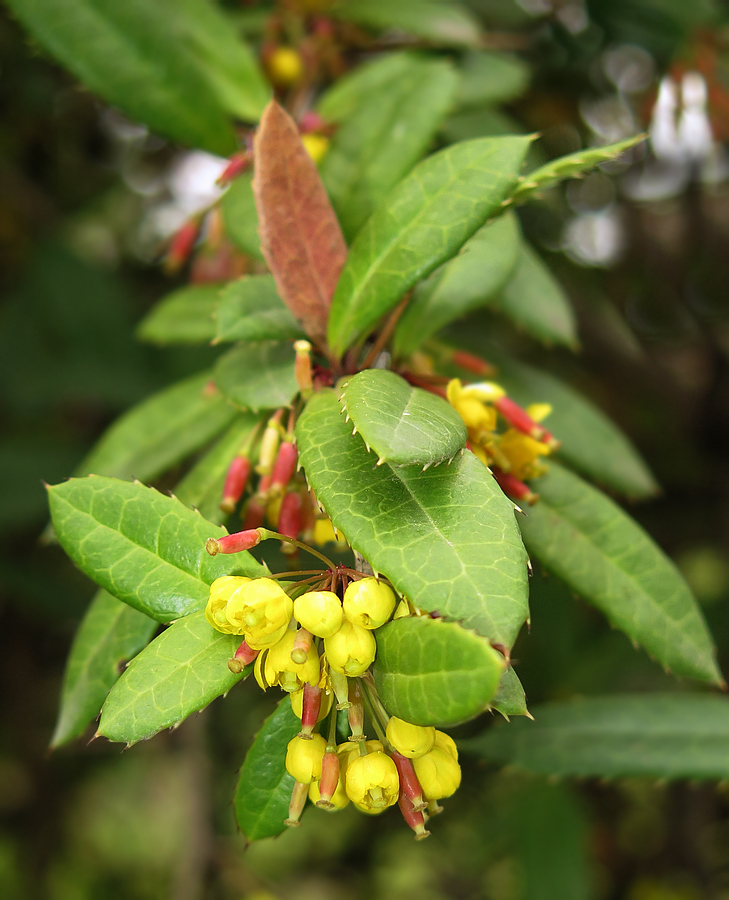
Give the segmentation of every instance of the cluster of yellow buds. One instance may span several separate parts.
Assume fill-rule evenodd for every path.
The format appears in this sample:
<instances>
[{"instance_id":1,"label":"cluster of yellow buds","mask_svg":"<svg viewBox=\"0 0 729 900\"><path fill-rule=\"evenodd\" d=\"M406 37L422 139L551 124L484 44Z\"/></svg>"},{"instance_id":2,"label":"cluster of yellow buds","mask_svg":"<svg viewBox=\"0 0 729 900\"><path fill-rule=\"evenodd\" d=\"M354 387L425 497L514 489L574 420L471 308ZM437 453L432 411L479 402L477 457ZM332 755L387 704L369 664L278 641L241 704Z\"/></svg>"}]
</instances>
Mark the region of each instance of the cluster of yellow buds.
<instances>
[{"instance_id":1,"label":"cluster of yellow buds","mask_svg":"<svg viewBox=\"0 0 729 900\"><path fill-rule=\"evenodd\" d=\"M524 409L511 400L500 385L492 381L484 381L464 386L459 379L452 379L447 386L446 395L448 400L466 423L469 437L468 446L491 470L503 490L514 499L534 503L538 498L524 482L546 473L547 467L543 459L559 447L559 443L540 423L552 412L549 404L534 404ZM499 417L509 426L503 432L498 430Z\"/></svg>"}]
</instances>

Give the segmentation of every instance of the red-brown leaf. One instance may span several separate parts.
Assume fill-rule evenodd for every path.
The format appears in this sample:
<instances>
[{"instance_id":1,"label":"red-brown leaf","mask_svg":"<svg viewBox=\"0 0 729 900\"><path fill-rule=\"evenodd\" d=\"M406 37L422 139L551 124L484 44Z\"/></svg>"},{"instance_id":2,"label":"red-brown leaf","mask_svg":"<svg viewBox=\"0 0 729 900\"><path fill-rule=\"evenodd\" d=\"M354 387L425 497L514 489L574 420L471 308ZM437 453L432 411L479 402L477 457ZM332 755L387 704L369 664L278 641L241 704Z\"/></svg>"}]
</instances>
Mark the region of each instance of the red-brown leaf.
<instances>
[{"instance_id":1,"label":"red-brown leaf","mask_svg":"<svg viewBox=\"0 0 729 900\"><path fill-rule=\"evenodd\" d=\"M314 342L324 347L327 321L331 300L347 254L347 250L340 227L314 163L304 148L295 122L275 101L271 101L263 114L254 144L255 175L253 185L258 214L262 251L274 277L280 296Z\"/></svg>"}]
</instances>

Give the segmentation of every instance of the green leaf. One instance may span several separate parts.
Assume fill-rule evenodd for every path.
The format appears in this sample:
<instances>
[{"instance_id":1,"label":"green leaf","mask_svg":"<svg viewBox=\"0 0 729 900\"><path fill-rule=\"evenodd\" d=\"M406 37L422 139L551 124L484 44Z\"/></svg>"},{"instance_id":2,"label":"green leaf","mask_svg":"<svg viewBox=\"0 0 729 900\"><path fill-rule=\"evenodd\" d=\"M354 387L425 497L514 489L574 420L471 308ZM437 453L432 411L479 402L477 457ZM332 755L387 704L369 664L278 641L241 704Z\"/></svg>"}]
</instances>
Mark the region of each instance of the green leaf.
<instances>
[{"instance_id":1,"label":"green leaf","mask_svg":"<svg viewBox=\"0 0 729 900\"><path fill-rule=\"evenodd\" d=\"M257 417L252 414L241 413L228 430L208 452L191 469L175 489L175 494L182 503L196 508L209 521L218 524L227 517L220 509L223 488L228 468L233 458L240 450L258 421Z\"/></svg>"},{"instance_id":2,"label":"green leaf","mask_svg":"<svg viewBox=\"0 0 729 900\"><path fill-rule=\"evenodd\" d=\"M331 10L336 17L376 29L396 29L425 39L439 46L476 45L480 39L480 30L478 22L464 6L452 0L399 0L343 0Z\"/></svg>"},{"instance_id":3,"label":"green leaf","mask_svg":"<svg viewBox=\"0 0 729 900\"><path fill-rule=\"evenodd\" d=\"M298 390L294 369L295 354L291 343L264 341L256 343L240 344L219 359L214 370L216 384L232 403L241 408L256 411L290 405Z\"/></svg>"},{"instance_id":4,"label":"green leaf","mask_svg":"<svg viewBox=\"0 0 729 900\"><path fill-rule=\"evenodd\" d=\"M456 103L461 107L467 107L497 105L514 99L522 95L528 87L530 76L529 67L519 59L508 54L483 51L471 51L465 55L461 68L461 81Z\"/></svg>"},{"instance_id":5,"label":"green leaf","mask_svg":"<svg viewBox=\"0 0 729 900\"><path fill-rule=\"evenodd\" d=\"M482 346L473 349L482 353L498 367L497 379L514 400L524 406L537 402L547 402L554 408L547 421L548 427L562 443L558 457L583 474L614 490L635 498L649 497L657 493L659 488L649 469L629 440L605 414L580 393L550 374L510 357L494 345Z\"/></svg>"},{"instance_id":6,"label":"green leaf","mask_svg":"<svg viewBox=\"0 0 729 900\"><path fill-rule=\"evenodd\" d=\"M373 670L377 690L384 704L392 714L414 724L444 727L460 724L488 709L504 670L504 658L483 638L457 624L422 616L396 619L376 631L377 655Z\"/></svg>"},{"instance_id":7,"label":"green leaf","mask_svg":"<svg viewBox=\"0 0 729 900\"><path fill-rule=\"evenodd\" d=\"M484 226L466 242L458 255L417 287L397 324L394 337L395 354L403 356L408 355L445 325L473 310L491 303L514 269L520 244L520 233L518 221L512 212Z\"/></svg>"},{"instance_id":8,"label":"green leaf","mask_svg":"<svg viewBox=\"0 0 729 900\"><path fill-rule=\"evenodd\" d=\"M137 329L137 337L142 340L161 345L209 343L215 336L215 326L213 315L222 285L218 284L200 284L183 287L162 299L141 322Z\"/></svg>"},{"instance_id":9,"label":"green leaf","mask_svg":"<svg viewBox=\"0 0 729 900\"><path fill-rule=\"evenodd\" d=\"M477 138L498 136L523 133L525 129L516 119L498 110L486 107L481 109L467 110L455 113L446 119L441 129L442 135L446 142L450 143Z\"/></svg>"},{"instance_id":10,"label":"green leaf","mask_svg":"<svg viewBox=\"0 0 729 900\"><path fill-rule=\"evenodd\" d=\"M579 346L574 313L567 295L540 257L526 242L522 241L515 269L494 304L497 309L530 335L547 344L561 344L576 350Z\"/></svg>"},{"instance_id":11,"label":"green leaf","mask_svg":"<svg viewBox=\"0 0 729 900\"><path fill-rule=\"evenodd\" d=\"M204 612L200 611L176 621L137 656L111 690L103 706L98 733L112 741L125 742L129 745L149 738L165 728L176 726L192 713L201 710L217 697L227 692L253 669L251 664L240 674L231 673L227 665L241 641L240 636L219 633L207 622Z\"/></svg>"},{"instance_id":12,"label":"green leaf","mask_svg":"<svg viewBox=\"0 0 729 900\"><path fill-rule=\"evenodd\" d=\"M597 777L649 776L659 778L725 779L729 777L729 757L726 751L729 740L729 700L721 696L688 694L640 694L583 698L540 706L534 709L534 722L523 720L489 729L483 736L462 743L464 748L490 761L520 766L536 773L558 776Z\"/></svg>"},{"instance_id":13,"label":"green leaf","mask_svg":"<svg viewBox=\"0 0 729 900\"><path fill-rule=\"evenodd\" d=\"M277 291L272 275L248 275L230 283L221 293L219 306L216 313L217 325L216 341L240 341L285 340L306 337L293 315L284 304Z\"/></svg>"},{"instance_id":14,"label":"green leaf","mask_svg":"<svg viewBox=\"0 0 729 900\"><path fill-rule=\"evenodd\" d=\"M126 413L111 426L77 470L77 474L113 475L118 478L148 480L154 478L190 454L220 433L235 417L236 411L218 391L210 389L211 372L204 372L187 379L150 397Z\"/></svg>"},{"instance_id":15,"label":"green leaf","mask_svg":"<svg viewBox=\"0 0 729 900\"><path fill-rule=\"evenodd\" d=\"M237 784L234 801L237 821L241 830L249 841L276 836L285 830L284 822L288 815L290 801L295 782L285 769L286 747L301 729L301 721L292 710L289 697L283 697L276 709L264 722L245 758Z\"/></svg>"},{"instance_id":16,"label":"green leaf","mask_svg":"<svg viewBox=\"0 0 729 900\"><path fill-rule=\"evenodd\" d=\"M389 88L406 72L410 70L415 55L409 52L397 52L384 54L358 66L334 82L317 102L317 110L324 120L339 122L356 113L357 109L374 94L378 94Z\"/></svg>"},{"instance_id":17,"label":"green leaf","mask_svg":"<svg viewBox=\"0 0 729 900\"><path fill-rule=\"evenodd\" d=\"M640 644L674 674L697 678L718 684L724 683L714 657L714 646L701 611L679 571L637 523L605 495L552 461L548 474L530 483L541 498L519 522L528 551L579 595L602 611L614 625Z\"/></svg>"},{"instance_id":18,"label":"green leaf","mask_svg":"<svg viewBox=\"0 0 729 900\"><path fill-rule=\"evenodd\" d=\"M362 98L355 111L344 120L333 136L330 147L320 166L320 172L346 237L352 239L377 205L423 155L451 105L457 84L457 76L451 64L444 60L425 60L414 56L407 57L409 63L386 88Z\"/></svg>"},{"instance_id":19,"label":"green leaf","mask_svg":"<svg viewBox=\"0 0 729 900\"><path fill-rule=\"evenodd\" d=\"M342 384L341 404L346 414L367 445L379 456L378 465L389 461L393 466L412 465L427 467L452 459L458 451L465 447L468 435L463 421L450 404L438 396L410 385L400 376L388 370L368 369L355 375Z\"/></svg>"},{"instance_id":20,"label":"green leaf","mask_svg":"<svg viewBox=\"0 0 729 900\"><path fill-rule=\"evenodd\" d=\"M320 391L313 396L297 422L296 433L300 459L310 483L337 528L341 530L349 543L418 607L456 621L503 646L510 647L527 615L526 559L514 518L513 507L499 490L486 467L468 451L449 464L422 472L416 467L373 466L373 458L358 435L353 436L340 413L340 408L334 391Z\"/></svg>"},{"instance_id":21,"label":"green leaf","mask_svg":"<svg viewBox=\"0 0 729 900\"><path fill-rule=\"evenodd\" d=\"M508 720L510 716L524 716L531 717L528 711L524 689L512 666L503 672L496 692L491 702L491 708L499 712Z\"/></svg>"},{"instance_id":22,"label":"green leaf","mask_svg":"<svg viewBox=\"0 0 729 900\"><path fill-rule=\"evenodd\" d=\"M220 206L225 232L238 249L258 260L263 260L258 231L258 218L252 186L252 176L248 174L242 174L234 180L224 195Z\"/></svg>"},{"instance_id":23,"label":"green leaf","mask_svg":"<svg viewBox=\"0 0 729 900\"><path fill-rule=\"evenodd\" d=\"M512 189L531 137L502 137L463 142L440 151L419 164L393 191L363 227L353 244L333 298L328 329L329 345L339 355L354 341L371 329L411 287L441 264L455 255L472 234L497 212Z\"/></svg>"},{"instance_id":24,"label":"green leaf","mask_svg":"<svg viewBox=\"0 0 729 900\"><path fill-rule=\"evenodd\" d=\"M646 139L643 134L609 145L584 150L555 159L520 179L519 184L512 197L514 203L523 203L535 194L550 188L566 178L578 177L595 167L618 157L627 150Z\"/></svg>"},{"instance_id":25,"label":"green leaf","mask_svg":"<svg viewBox=\"0 0 729 900\"><path fill-rule=\"evenodd\" d=\"M157 622L102 590L95 595L77 631L65 669L59 714L51 741L51 747L56 748L83 734L88 725L98 714L110 689L118 679L124 663L134 657L149 641L158 626Z\"/></svg>"},{"instance_id":26,"label":"green leaf","mask_svg":"<svg viewBox=\"0 0 729 900\"><path fill-rule=\"evenodd\" d=\"M174 498L165 496L137 482L133 483L97 476L72 479L48 488L52 519L59 542L77 566L105 590L158 621L167 622L200 609L207 603L209 583L226 573L259 577L266 572L248 553L236 554L234 561L221 554L212 558L205 550L206 539L225 535L225 529L212 524Z\"/></svg>"},{"instance_id":27,"label":"green leaf","mask_svg":"<svg viewBox=\"0 0 729 900\"><path fill-rule=\"evenodd\" d=\"M252 120L259 117L269 94L248 47L241 41L215 6L202 0L126 0L122 4L113 0L11 0L9 7L45 49L67 66L87 87L131 116L172 139L225 156L237 147L231 116Z\"/></svg>"}]
</instances>

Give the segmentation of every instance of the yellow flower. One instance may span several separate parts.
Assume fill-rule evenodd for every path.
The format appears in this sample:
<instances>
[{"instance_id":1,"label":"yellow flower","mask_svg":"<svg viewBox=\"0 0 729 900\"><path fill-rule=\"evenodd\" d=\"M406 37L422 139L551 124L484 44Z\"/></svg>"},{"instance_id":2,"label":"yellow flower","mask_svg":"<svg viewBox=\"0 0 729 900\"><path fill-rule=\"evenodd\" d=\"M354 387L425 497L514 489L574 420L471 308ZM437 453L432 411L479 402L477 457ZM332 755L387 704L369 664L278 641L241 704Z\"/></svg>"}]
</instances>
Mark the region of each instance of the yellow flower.
<instances>
[{"instance_id":1,"label":"yellow flower","mask_svg":"<svg viewBox=\"0 0 729 900\"><path fill-rule=\"evenodd\" d=\"M391 587L373 577L368 577L350 583L344 594L343 603L344 614L348 620L354 624L370 630L378 628L385 624L392 615L395 608L396 599Z\"/></svg>"},{"instance_id":2,"label":"yellow flower","mask_svg":"<svg viewBox=\"0 0 729 900\"><path fill-rule=\"evenodd\" d=\"M302 142L308 154L317 165L326 154L329 148L329 141L326 136L312 132L301 135Z\"/></svg>"},{"instance_id":3,"label":"yellow flower","mask_svg":"<svg viewBox=\"0 0 729 900\"><path fill-rule=\"evenodd\" d=\"M341 626L343 618L342 604L337 595L331 591L310 591L299 596L294 602L294 616L301 625L313 634L322 638L328 638L335 634Z\"/></svg>"},{"instance_id":4,"label":"yellow flower","mask_svg":"<svg viewBox=\"0 0 729 900\"><path fill-rule=\"evenodd\" d=\"M396 766L392 759L383 752L375 751L354 759L350 757L346 774L346 792L351 801L369 811L387 808L397 802L399 793L399 780Z\"/></svg>"},{"instance_id":5,"label":"yellow flower","mask_svg":"<svg viewBox=\"0 0 729 900\"><path fill-rule=\"evenodd\" d=\"M258 649L263 646L270 646L276 633L288 625L293 613L293 602L276 581L268 578L261 578L250 581L232 596L226 605L225 613L230 625L242 629L251 647Z\"/></svg>"},{"instance_id":6,"label":"yellow flower","mask_svg":"<svg viewBox=\"0 0 729 900\"><path fill-rule=\"evenodd\" d=\"M458 751L456 743L450 735L436 729L435 734L434 747L442 750L448 753L457 761L458 759Z\"/></svg>"},{"instance_id":7,"label":"yellow flower","mask_svg":"<svg viewBox=\"0 0 729 900\"><path fill-rule=\"evenodd\" d=\"M451 796L461 783L461 772L459 764L449 751L434 747L430 752L419 758L413 760L413 765L425 798L429 800L436 800Z\"/></svg>"},{"instance_id":8,"label":"yellow flower","mask_svg":"<svg viewBox=\"0 0 729 900\"><path fill-rule=\"evenodd\" d=\"M431 726L425 727L412 724L393 716L388 722L386 731L387 739L398 752L408 758L413 759L423 756L432 749L435 739L435 728Z\"/></svg>"},{"instance_id":9,"label":"yellow flower","mask_svg":"<svg viewBox=\"0 0 729 900\"><path fill-rule=\"evenodd\" d=\"M316 519L314 524L313 539L316 544L320 546L333 542L340 543L346 545L346 542L341 533L335 531L332 522L328 517Z\"/></svg>"},{"instance_id":10,"label":"yellow flower","mask_svg":"<svg viewBox=\"0 0 729 900\"><path fill-rule=\"evenodd\" d=\"M550 451L549 446L530 437L515 429L509 429L498 438L498 450L508 462L508 472L521 481L537 477L546 471L546 466L539 461L539 457L549 455Z\"/></svg>"},{"instance_id":11,"label":"yellow flower","mask_svg":"<svg viewBox=\"0 0 729 900\"><path fill-rule=\"evenodd\" d=\"M488 396L488 392L473 390L474 385L464 388L459 379L453 379L447 385L447 399L462 418L470 432L479 433L484 431L489 432L495 430L497 417L496 412L492 407L487 405L484 396ZM498 398L496 392L493 400Z\"/></svg>"},{"instance_id":12,"label":"yellow flower","mask_svg":"<svg viewBox=\"0 0 729 900\"><path fill-rule=\"evenodd\" d=\"M261 654L257 659L254 674L259 685L265 690L271 686L278 685L286 692L291 693L301 690L305 683L317 685L320 678L320 663L318 654L313 642L309 648L305 663L298 664L292 661L291 656L297 633L288 628L283 637L265 655Z\"/></svg>"},{"instance_id":13,"label":"yellow flower","mask_svg":"<svg viewBox=\"0 0 729 900\"><path fill-rule=\"evenodd\" d=\"M374 660L376 653L376 643L371 631L354 624L345 618L339 631L331 637L324 640L325 652L330 666L334 671L351 677L355 677L364 673Z\"/></svg>"},{"instance_id":14,"label":"yellow flower","mask_svg":"<svg viewBox=\"0 0 729 900\"><path fill-rule=\"evenodd\" d=\"M266 67L274 84L284 87L294 85L300 81L304 73L304 67L302 57L294 48L279 45L270 55L266 61Z\"/></svg>"},{"instance_id":15,"label":"yellow flower","mask_svg":"<svg viewBox=\"0 0 729 900\"><path fill-rule=\"evenodd\" d=\"M298 781L304 784L309 784L321 778L322 763L326 747L326 740L320 734L313 734L309 738L295 737L288 743L285 765L288 772Z\"/></svg>"},{"instance_id":16,"label":"yellow flower","mask_svg":"<svg viewBox=\"0 0 729 900\"><path fill-rule=\"evenodd\" d=\"M331 798L331 803L335 806L326 810L332 812L338 811L346 807L350 801L346 793L343 775L340 772L340 778L335 791ZM309 792L309 798L314 805L319 801L321 797L319 781L314 781L310 783Z\"/></svg>"},{"instance_id":17,"label":"yellow flower","mask_svg":"<svg viewBox=\"0 0 729 900\"><path fill-rule=\"evenodd\" d=\"M253 579L237 576L222 576L214 581L210 586L210 591L208 603L206 607L205 614L208 621L219 632L242 635L244 631L241 627L228 621L225 610L232 595L244 585L249 583Z\"/></svg>"}]
</instances>

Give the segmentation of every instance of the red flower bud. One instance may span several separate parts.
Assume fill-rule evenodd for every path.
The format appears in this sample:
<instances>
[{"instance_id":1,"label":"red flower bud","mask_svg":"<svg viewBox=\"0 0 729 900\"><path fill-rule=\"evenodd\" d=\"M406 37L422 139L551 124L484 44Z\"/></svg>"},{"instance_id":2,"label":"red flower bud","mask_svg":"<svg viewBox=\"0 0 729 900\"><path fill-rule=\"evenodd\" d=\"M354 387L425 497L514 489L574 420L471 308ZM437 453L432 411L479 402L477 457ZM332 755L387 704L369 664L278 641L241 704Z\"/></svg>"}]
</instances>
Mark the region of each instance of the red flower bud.
<instances>
[{"instance_id":1,"label":"red flower bud","mask_svg":"<svg viewBox=\"0 0 729 900\"><path fill-rule=\"evenodd\" d=\"M495 400L493 405L506 421L514 428L538 441L548 444L551 449L557 449L559 444L547 429L532 419L522 407L517 404L506 395Z\"/></svg>"},{"instance_id":2,"label":"red flower bud","mask_svg":"<svg viewBox=\"0 0 729 900\"><path fill-rule=\"evenodd\" d=\"M237 649L233 658L228 661L228 667L233 674L238 674L242 672L244 668L254 662L260 651L251 649L245 640L244 640Z\"/></svg>"},{"instance_id":3,"label":"red flower bud","mask_svg":"<svg viewBox=\"0 0 729 900\"><path fill-rule=\"evenodd\" d=\"M249 150L245 150L235 154L229 158L228 164L216 181L221 186L225 186L249 168L252 162L252 156Z\"/></svg>"},{"instance_id":4,"label":"red flower bud","mask_svg":"<svg viewBox=\"0 0 729 900\"><path fill-rule=\"evenodd\" d=\"M299 492L293 491L286 494L283 499L279 515L278 530L283 535L296 539L300 530L302 501Z\"/></svg>"},{"instance_id":5,"label":"red flower bud","mask_svg":"<svg viewBox=\"0 0 729 900\"><path fill-rule=\"evenodd\" d=\"M245 488L251 469L251 462L247 457L241 456L236 456L231 463L227 472L223 490L223 498L219 506L223 512L232 513L236 505L240 499Z\"/></svg>"},{"instance_id":6,"label":"red flower bud","mask_svg":"<svg viewBox=\"0 0 729 900\"><path fill-rule=\"evenodd\" d=\"M261 539L259 532L255 529L249 529L236 533L227 535L217 539L213 538L209 538L206 544L206 548L208 553L213 556L219 553L229 554L248 550L260 543Z\"/></svg>"},{"instance_id":7,"label":"red flower bud","mask_svg":"<svg viewBox=\"0 0 729 900\"><path fill-rule=\"evenodd\" d=\"M480 376L493 376L495 373L495 368L489 363L472 354L461 350L453 351L452 360L454 364L464 369Z\"/></svg>"},{"instance_id":8,"label":"red flower bud","mask_svg":"<svg viewBox=\"0 0 729 900\"><path fill-rule=\"evenodd\" d=\"M340 773L340 760L335 748L327 747L322 763L322 774L319 786L320 792L320 798L317 802L316 805L325 809L333 809L335 805L331 801L339 783Z\"/></svg>"},{"instance_id":9,"label":"red flower bud","mask_svg":"<svg viewBox=\"0 0 729 900\"><path fill-rule=\"evenodd\" d=\"M427 838L431 833L425 829L425 821L422 811L415 810L412 803L401 790L398 801L401 812L406 822L415 832L415 840L421 840Z\"/></svg>"},{"instance_id":10,"label":"red flower bud","mask_svg":"<svg viewBox=\"0 0 729 900\"><path fill-rule=\"evenodd\" d=\"M496 467L492 467L492 472L495 479L505 494L513 499L532 505L539 499L539 495L535 493L524 483L509 473L505 473Z\"/></svg>"},{"instance_id":11,"label":"red flower bud","mask_svg":"<svg viewBox=\"0 0 729 900\"><path fill-rule=\"evenodd\" d=\"M189 257L195 245L199 233L200 223L199 219L190 219L174 234L170 242L164 262L164 268L170 274L174 274L182 267Z\"/></svg>"},{"instance_id":12,"label":"red flower bud","mask_svg":"<svg viewBox=\"0 0 729 900\"><path fill-rule=\"evenodd\" d=\"M393 749L389 754L392 758L397 768L400 782L401 793L405 795L410 801L415 811L423 810L427 808L427 803L423 800L422 789L413 766L412 760L406 757Z\"/></svg>"},{"instance_id":13,"label":"red flower bud","mask_svg":"<svg viewBox=\"0 0 729 900\"><path fill-rule=\"evenodd\" d=\"M326 123L319 113L312 110L309 110L302 115L299 125L300 133L304 134L322 130L326 127Z\"/></svg>"},{"instance_id":14,"label":"red flower bud","mask_svg":"<svg viewBox=\"0 0 729 900\"><path fill-rule=\"evenodd\" d=\"M297 450L294 444L288 441L284 441L280 446L271 477L271 488L282 490L288 485L296 470L298 456L297 455Z\"/></svg>"},{"instance_id":15,"label":"red flower bud","mask_svg":"<svg viewBox=\"0 0 729 900\"><path fill-rule=\"evenodd\" d=\"M317 723L321 707L322 693L322 689L307 682L303 687L302 710L302 731L299 736L305 737L309 737Z\"/></svg>"}]
</instances>

